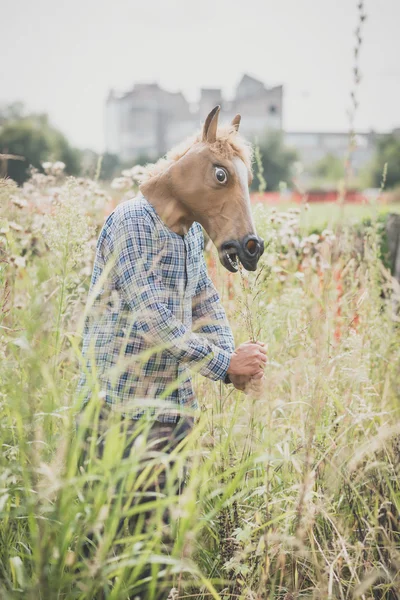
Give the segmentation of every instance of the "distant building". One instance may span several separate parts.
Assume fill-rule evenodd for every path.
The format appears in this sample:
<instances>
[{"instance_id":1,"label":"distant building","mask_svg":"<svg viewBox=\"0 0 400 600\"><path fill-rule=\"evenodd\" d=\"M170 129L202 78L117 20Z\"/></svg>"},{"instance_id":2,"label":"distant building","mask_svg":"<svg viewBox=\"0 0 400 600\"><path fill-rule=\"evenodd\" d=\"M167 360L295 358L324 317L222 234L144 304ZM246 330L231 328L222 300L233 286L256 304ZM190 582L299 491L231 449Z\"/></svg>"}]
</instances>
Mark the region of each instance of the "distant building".
<instances>
[{"instance_id":1,"label":"distant building","mask_svg":"<svg viewBox=\"0 0 400 600\"><path fill-rule=\"evenodd\" d=\"M106 102L105 120L106 150L110 153L118 155L124 162L132 162L140 156L155 159L164 154L170 148L198 130L210 110L219 103L221 107L221 122L229 122L238 112L243 116L240 129L247 139L260 139L269 131L281 131L285 145L296 149L300 161L306 169L315 164L325 156L329 154L345 159L348 150L349 132L331 132L283 131L283 86L268 87L261 81L244 73L238 84L233 99L224 98L221 88L201 88L198 104L190 104L181 92L170 92L162 88L156 83L136 83L129 92L118 94L111 89ZM361 132L356 135L357 145L351 156L352 170L355 175L372 160L379 135L373 132Z\"/></svg>"},{"instance_id":2,"label":"distant building","mask_svg":"<svg viewBox=\"0 0 400 600\"><path fill-rule=\"evenodd\" d=\"M297 151L300 161L306 169L314 165L327 155L332 155L341 159L345 159L347 155L349 146L349 132L296 132L284 132L284 143L289 147L293 148ZM376 145L376 141L379 135L373 132L358 132L355 136L355 147L351 153L351 164L354 174L357 175L361 169L371 161L374 155Z\"/></svg>"},{"instance_id":3,"label":"distant building","mask_svg":"<svg viewBox=\"0 0 400 600\"><path fill-rule=\"evenodd\" d=\"M238 84L234 98L230 100L223 98L221 88L201 88L199 104L195 106L190 105L181 92L173 93L162 89L157 83L145 84L135 84L132 90L123 94L117 94L111 89L106 102L105 124L106 144L107 152L116 154L124 161L134 160L142 154L150 158L156 158L163 154L171 147L198 129L210 110L217 104L221 105L221 121L228 121L238 112L244 117L240 128L246 137L253 138L269 129L282 130L283 86L267 87L260 81L245 74Z\"/></svg>"}]
</instances>

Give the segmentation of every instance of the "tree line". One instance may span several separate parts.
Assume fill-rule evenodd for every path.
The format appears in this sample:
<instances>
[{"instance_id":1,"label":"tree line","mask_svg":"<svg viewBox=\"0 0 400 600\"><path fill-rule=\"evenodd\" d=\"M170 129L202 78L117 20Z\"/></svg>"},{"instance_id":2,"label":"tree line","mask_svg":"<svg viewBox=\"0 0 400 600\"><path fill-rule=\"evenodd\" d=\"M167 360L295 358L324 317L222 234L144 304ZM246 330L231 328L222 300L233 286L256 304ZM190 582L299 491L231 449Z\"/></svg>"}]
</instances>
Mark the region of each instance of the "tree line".
<instances>
[{"instance_id":1,"label":"tree line","mask_svg":"<svg viewBox=\"0 0 400 600\"><path fill-rule=\"evenodd\" d=\"M109 180L118 175L123 168L131 167L132 163L141 164L152 161L146 156L141 156L128 164L122 162L117 155L106 153L100 156L93 151L74 148L60 130L52 125L46 114L27 113L22 103L14 103L0 110L0 176L8 176L21 185L29 177L31 166L42 172L42 164L46 161L63 161L67 174L94 176L100 164L99 178L103 180ZM299 157L294 149L286 147L281 132L267 132L256 142L257 148L254 180L252 186L253 190L264 189L270 191L279 190L283 182L289 188L293 186L296 167ZM387 190L400 185L400 136L393 133L378 138L375 157L367 169L363 182L366 186L381 187L383 172L385 177L384 185ZM334 184L344 177L344 160L328 154L309 171L316 180Z\"/></svg>"}]
</instances>

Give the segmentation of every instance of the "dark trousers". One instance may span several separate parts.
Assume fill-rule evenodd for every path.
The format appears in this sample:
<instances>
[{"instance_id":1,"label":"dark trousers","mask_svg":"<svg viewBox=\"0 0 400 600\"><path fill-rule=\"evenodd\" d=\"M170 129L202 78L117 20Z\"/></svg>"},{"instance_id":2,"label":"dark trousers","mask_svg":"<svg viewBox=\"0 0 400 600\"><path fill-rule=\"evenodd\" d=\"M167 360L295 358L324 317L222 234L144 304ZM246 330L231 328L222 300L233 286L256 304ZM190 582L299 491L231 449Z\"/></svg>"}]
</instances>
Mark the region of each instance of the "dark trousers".
<instances>
[{"instance_id":1,"label":"dark trousers","mask_svg":"<svg viewBox=\"0 0 400 600\"><path fill-rule=\"evenodd\" d=\"M123 459L128 459L135 451L135 444L145 444L145 451L141 450L141 459L140 466L136 473L139 477L151 460L152 468L149 475L132 500L132 506L151 501L158 497L162 497L167 487L172 488L174 494L178 495L182 492L188 468L186 463L180 477L170 481L170 472L173 465L170 461L165 461L165 454L171 453L190 433L194 425L193 417L180 417L177 423L166 423L155 421L143 423L123 417L115 423L110 422L110 411L106 408L101 415L97 427L93 429L87 429L80 461L80 467L86 470L91 459L97 460L103 457L105 445L105 434L110 426L117 428L118 434L123 434L125 442L123 453ZM144 529L154 515L152 510L138 512L138 516L120 519L116 537L124 537L132 534L138 526L138 520L142 520L140 526ZM87 542L83 549L83 556L90 560L96 549L96 542L93 534L89 532ZM166 552L173 541L170 537L170 527L167 527L163 542ZM163 513L162 520L165 525L171 525L170 511L166 508ZM141 575L141 579L149 575L151 570L148 566ZM137 436L144 436L140 441ZM120 481L117 487L124 484ZM88 451L92 444L92 452ZM93 439L95 443L93 452Z\"/></svg>"}]
</instances>

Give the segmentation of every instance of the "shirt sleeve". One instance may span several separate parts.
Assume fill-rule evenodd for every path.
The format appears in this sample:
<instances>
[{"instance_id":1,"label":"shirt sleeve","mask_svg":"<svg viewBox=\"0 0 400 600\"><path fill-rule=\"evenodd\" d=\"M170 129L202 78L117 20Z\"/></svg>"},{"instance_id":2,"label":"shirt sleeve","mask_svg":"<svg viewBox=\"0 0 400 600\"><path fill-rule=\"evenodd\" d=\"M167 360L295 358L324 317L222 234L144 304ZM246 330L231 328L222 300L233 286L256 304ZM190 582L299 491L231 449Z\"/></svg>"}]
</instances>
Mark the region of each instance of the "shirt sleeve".
<instances>
[{"instance_id":1,"label":"shirt sleeve","mask_svg":"<svg viewBox=\"0 0 400 600\"><path fill-rule=\"evenodd\" d=\"M235 348L233 335L227 319L225 311L220 301L219 295L213 283L208 274L204 257L202 253L199 280L192 303L193 328L195 332L207 338L210 342L232 354Z\"/></svg>"},{"instance_id":2,"label":"shirt sleeve","mask_svg":"<svg viewBox=\"0 0 400 600\"><path fill-rule=\"evenodd\" d=\"M144 217L135 219L124 217L117 226L114 244L114 259L120 291L131 310L136 313L135 324L142 331L143 335L156 351L165 350L174 356L178 362L186 363L188 367L213 380L224 380L230 363L231 353L226 349L219 347L205 338L187 329L183 323L173 314L168 305L169 294L159 274L160 245L155 238L156 233L151 223Z\"/></svg>"}]
</instances>

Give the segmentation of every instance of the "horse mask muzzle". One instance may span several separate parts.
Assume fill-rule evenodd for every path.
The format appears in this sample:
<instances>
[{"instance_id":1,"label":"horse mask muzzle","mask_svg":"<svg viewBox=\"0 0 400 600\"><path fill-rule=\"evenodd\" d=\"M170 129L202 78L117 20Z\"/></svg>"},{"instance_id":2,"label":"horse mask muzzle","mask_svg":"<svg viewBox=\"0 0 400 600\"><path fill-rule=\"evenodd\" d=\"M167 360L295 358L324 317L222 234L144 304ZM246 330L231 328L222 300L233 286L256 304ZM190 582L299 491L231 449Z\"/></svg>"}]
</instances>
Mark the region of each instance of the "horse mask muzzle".
<instances>
[{"instance_id":1,"label":"horse mask muzzle","mask_svg":"<svg viewBox=\"0 0 400 600\"><path fill-rule=\"evenodd\" d=\"M220 259L225 268L231 272L237 272L239 267L239 260L247 271L255 271L257 267L258 261L264 251L264 241L256 235L247 235L241 241L233 240L222 243L220 250Z\"/></svg>"}]
</instances>

